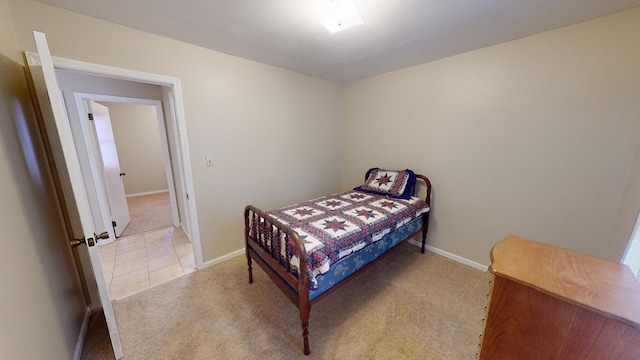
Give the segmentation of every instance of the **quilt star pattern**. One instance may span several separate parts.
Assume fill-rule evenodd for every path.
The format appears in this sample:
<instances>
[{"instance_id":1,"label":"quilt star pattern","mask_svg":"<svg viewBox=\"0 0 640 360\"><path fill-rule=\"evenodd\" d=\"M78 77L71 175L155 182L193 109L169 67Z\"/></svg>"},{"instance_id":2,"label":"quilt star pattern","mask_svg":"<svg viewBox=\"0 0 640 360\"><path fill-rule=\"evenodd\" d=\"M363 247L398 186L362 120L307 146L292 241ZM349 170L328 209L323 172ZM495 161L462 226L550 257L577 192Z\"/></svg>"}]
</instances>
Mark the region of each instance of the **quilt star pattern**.
<instances>
[{"instance_id":1,"label":"quilt star pattern","mask_svg":"<svg viewBox=\"0 0 640 360\"><path fill-rule=\"evenodd\" d=\"M307 265L311 289L318 288L316 276L326 273L332 264L344 257L363 248L367 245L380 239L385 235L429 211L427 204L421 199L414 197L405 200L356 191L335 194L274 210L268 212L272 217L295 230L305 242ZM278 247L286 251L294 274L299 274L299 259L295 253L292 240L285 246Z\"/></svg>"}]
</instances>

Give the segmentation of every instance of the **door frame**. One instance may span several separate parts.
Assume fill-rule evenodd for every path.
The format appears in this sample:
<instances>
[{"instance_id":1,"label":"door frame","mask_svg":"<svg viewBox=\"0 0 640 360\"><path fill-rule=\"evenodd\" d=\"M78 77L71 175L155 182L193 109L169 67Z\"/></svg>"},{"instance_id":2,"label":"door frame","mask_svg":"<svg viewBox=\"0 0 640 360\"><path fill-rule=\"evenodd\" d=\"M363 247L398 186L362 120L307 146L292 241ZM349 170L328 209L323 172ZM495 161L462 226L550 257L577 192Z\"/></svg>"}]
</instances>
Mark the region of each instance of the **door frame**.
<instances>
[{"instance_id":1,"label":"door frame","mask_svg":"<svg viewBox=\"0 0 640 360\"><path fill-rule=\"evenodd\" d=\"M169 88L169 99L173 113L167 116L167 121L173 122L172 126L165 126L166 131L177 131L175 137L179 151L178 157L181 163L180 173L186 191L184 200L186 209L185 219L188 223L189 232L188 234L193 246L195 266L198 271L204 267L203 262L199 228L196 205L196 197L194 189L192 170L190 159L185 117L181 86L181 82L179 78L102 65L51 56L54 68L71 70L93 75L161 86ZM41 66L40 59L37 53L26 52L25 56L29 65L34 66Z\"/></svg>"},{"instance_id":2,"label":"door frame","mask_svg":"<svg viewBox=\"0 0 640 360\"><path fill-rule=\"evenodd\" d=\"M116 238L111 224L112 216L105 200L109 197L104 180L98 144L95 137L95 129L90 125L88 121L83 121L86 117L87 110L85 106L85 101L98 101L117 103L123 103L141 105L146 105L155 107L162 152L170 199L170 203L172 214L173 226L177 227L181 225L176 195L176 185L174 181L174 172L173 166L170 160L169 150L169 145L167 137L167 127L165 124L162 102L158 100L107 95L76 92L74 92L74 96L78 113L80 119L87 152L91 160L91 168L96 189L100 189L98 193L100 208L105 226L110 235L110 241L101 243L106 244L113 242ZM182 189L183 193L187 193L186 189ZM177 165L175 169L181 169Z\"/></svg>"}]
</instances>

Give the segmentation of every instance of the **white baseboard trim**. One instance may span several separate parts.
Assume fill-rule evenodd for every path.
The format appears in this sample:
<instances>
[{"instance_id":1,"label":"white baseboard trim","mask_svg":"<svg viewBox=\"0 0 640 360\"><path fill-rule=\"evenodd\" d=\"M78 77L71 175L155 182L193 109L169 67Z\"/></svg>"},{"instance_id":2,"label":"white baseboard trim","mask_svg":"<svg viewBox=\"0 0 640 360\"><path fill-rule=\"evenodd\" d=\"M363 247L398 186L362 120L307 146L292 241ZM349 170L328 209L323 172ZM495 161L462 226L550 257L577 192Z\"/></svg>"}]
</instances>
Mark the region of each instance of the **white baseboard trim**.
<instances>
[{"instance_id":1,"label":"white baseboard trim","mask_svg":"<svg viewBox=\"0 0 640 360\"><path fill-rule=\"evenodd\" d=\"M241 255L245 254L245 249L243 248L238 250L237 250L230 253L203 263L203 264L202 268L197 270L201 270L203 269L211 266L231 259Z\"/></svg>"},{"instance_id":2,"label":"white baseboard trim","mask_svg":"<svg viewBox=\"0 0 640 360\"><path fill-rule=\"evenodd\" d=\"M79 334L77 342L75 348L73 359L76 360L80 360L88 328L91 315L91 309L87 306L84 317Z\"/></svg>"},{"instance_id":3,"label":"white baseboard trim","mask_svg":"<svg viewBox=\"0 0 640 360\"><path fill-rule=\"evenodd\" d=\"M425 249L436 254L440 255L455 261L471 267L485 272L488 270L488 265L484 265L476 262L454 254L429 245L426 245ZM409 240L409 243L416 246L421 247L421 241Z\"/></svg>"},{"instance_id":4,"label":"white baseboard trim","mask_svg":"<svg viewBox=\"0 0 640 360\"><path fill-rule=\"evenodd\" d=\"M127 194L126 197L126 198L133 197L141 196L150 195L156 194L169 192L168 188L164 190L160 190L145 192L131 194Z\"/></svg>"},{"instance_id":5,"label":"white baseboard trim","mask_svg":"<svg viewBox=\"0 0 640 360\"><path fill-rule=\"evenodd\" d=\"M468 259L440 249L429 245L426 245L425 249L430 252L443 256L452 260L463 264L484 272L486 272L489 266ZM236 257L245 254L245 250L246 249L242 248L225 255L203 263L202 268L197 269L200 270ZM417 247L421 247L421 241L409 240L409 243Z\"/></svg>"}]
</instances>

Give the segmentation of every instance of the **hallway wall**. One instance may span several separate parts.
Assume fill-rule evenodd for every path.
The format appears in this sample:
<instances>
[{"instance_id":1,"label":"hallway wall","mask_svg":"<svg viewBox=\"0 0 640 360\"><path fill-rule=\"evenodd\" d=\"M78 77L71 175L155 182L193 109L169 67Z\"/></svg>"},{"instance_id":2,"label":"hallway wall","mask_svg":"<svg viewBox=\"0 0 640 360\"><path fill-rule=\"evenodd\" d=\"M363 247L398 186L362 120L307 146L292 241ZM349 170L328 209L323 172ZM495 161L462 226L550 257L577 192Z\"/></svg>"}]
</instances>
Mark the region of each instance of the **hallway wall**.
<instances>
[{"instance_id":1,"label":"hallway wall","mask_svg":"<svg viewBox=\"0 0 640 360\"><path fill-rule=\"evenodd\" d=\"M117 148L121 171L127 173L123 178L126 196L157 191L166 191L168 187L164 158L156 110L155 106L134 104L101 102L109 108L111 122Z\"/></svg>"}]
</instances>

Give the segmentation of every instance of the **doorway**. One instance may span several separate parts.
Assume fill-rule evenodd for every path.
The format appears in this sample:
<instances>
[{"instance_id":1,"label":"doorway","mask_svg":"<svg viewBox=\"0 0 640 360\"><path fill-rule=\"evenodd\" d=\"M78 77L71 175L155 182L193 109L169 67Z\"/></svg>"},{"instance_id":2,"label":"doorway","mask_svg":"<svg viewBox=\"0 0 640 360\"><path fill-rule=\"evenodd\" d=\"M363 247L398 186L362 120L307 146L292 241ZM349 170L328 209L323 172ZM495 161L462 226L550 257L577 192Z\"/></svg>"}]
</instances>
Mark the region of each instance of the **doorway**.
<instances>
[{"instance_id":1,"label":"doorway","mask_svg":"<svg viewBox=\"0 0 640 360\"><path fill-rule=\"evenodd\" d=\"M82 93L74 93L79 117L83 125L88 152L98 166L92 166L96 188L105 190L100 198L106 198L106 206L100 206L104 223L108 224L111 220L123 217L114 215L114 203L123 203L129 221L120 232L113 226L118 239L100 245L100 259L107 288L112 300L120 299L195 271L195 264L192 244L181 227L180 214L177 205L173 166L171 161L162 108L160 101ZM118 191L110 191L114 186L109 184L109 176L120 186L122 196L114 195ZM111 174L107 174L107 162L115 164Z\"/></svg>"},{"instance_id":2,"label":"doorway","mask_svg":"<svg viewBox=\"0 0 640 360\"><path fill-rule=\"evenodd\" d=\"M173 178L168 153L165 148L166 138L161 132L162 118L158 117L158 112L162 108L146 104L115 102L99 102L108 108L112 127L112 131L120 165L120 177L122 181L126 198L126 202L130 216L130 222L124 229L120 236L125 237L173 226L179 226L180 222L175 199L175 191L173 187Z\"/></svg>"},{"instance_id":3,"label":"doorway","mask_svg":"<svg viewBox=\"0 0 640 360\"><path fill-rule=\"evenodd\" d=\"M185 223L184 218L187 211L177 198L186 191L180 188L180 172L177 159L171 157L171 153L178 153L176 146L169 141L161 101L157 100L107 95L74 92L73 96L78 114L77 118L80 123L88 154L94 186L97 190L96 197L93 201L98 217L102 217L106 231L113 231L115 236L102 243L110 243L116 238L138 234L171 226L178 227ZM114 168L108 174L108 167ZM117 223L120 219L124 219L121 224Z\"/></svg>"},{"instance_id":4,"label":"doorway","mask_svg":"<svg viewBox=\"0 0 640 360\"><path fill-rule=\"evenodd\" d=\"M202 268L203 264L195 204L195 199L189 196L193 191L193 180L190 166L180 83L178 79L164 76L105 66L67 59L53 58L54 71L58 80L58 89L62 96L63 109L70 125L79 162L84 174L84 186L91 208L91 213L94 220L94 230L98 235L113 228L110 220L103 220L102 213L108 213L105 209L96 207L95 204L107 204L103 192L99 191L93 178L101 178L90 173L97 173L97 169L86 172L97 161L90 161L86 142L77 140L88 138L90 133L89 128L83 128L79 114L84 112L83 102L75 98L90 97L99 93L93 100L109 102L132 102L154 106L159 113L158 119L164 118L158 129L165 132L173 175L175 194L175 205L178 209L174 225L179 226L186 239L190 241L194 269ZM88 289L93 310L100 306L101 301L96 289ZM94 279L88 259L81 259L82 268L87 272L87 283L91 284ZM32 66L39 66L40 62L38 54L26 53L27 62ZM110 239L102 242L113 241L116 236L109 236Z\"/></svg>"},{"instance_id":5,"label":"doorway","mask_svg":"<svg viewBox=\"0 0 640 360\"><path fill-rule=\"evenodd\" d=\"M76 121L75 127L80 128L90 166L83 166L88 179L92 178L96 194L90 201L97 213L94 217L97 228L102 224L111 235L106 241L101 239L99 252L105 283L112 300L120 299L181 276L195 271L194 251L193 246L182 226L181 213L187 213L184 208L180 212L176 194L182 193L174 180L180 169L176 166L179 161L172 161L170 154L178 152L177 147L169 143L162 101L154 99L77 92L73 91L76 116L69 116L72 122ZM116 85L86 76L78 78L78 74L60 74L60 85L66 97L70 97L71 89L77 89L79 81L91 81L99 84L103 92L108 88L112 92L123 84L119 80ZM147 96L161 96L158 87L152 86L153 93ZM67 107L74 106L67 101ZM127 222L119 223L125 217ZM119 230L115 225L123 225Z\"/></svg>"},{"instance_id":6,"label":"doorway","mask_svg":"<svg viewBox=\"0 0 640 360\"><path fill-rule=\"evenodd\" d=\"M173 171L173 176L169 181L173 181L174 186L169 186L169 191L175 190L175 196L170 196L173 208L174 226L181 226L183 232L193 245L195 269L203 266L195 201L189 194L193 193L193 179L191 173L180 84L178 79L157 75L87 63L79 61L54 57L53 61L64 105L74 138L79 139L88 137L90 133L89 128L82 128L79 114L85 111L80 99L85 98L106 102L132 103L155 106L158 120L164 118L158 126L167 142L163 147L168 153L168 160ZM96 188L93 175L89 175L90 181L85 181L85 189L90 203L106 203L105 199L97 201L101 193ZM76 141L75 145L81 165L88 169L91 163L86 145ZM111 227L111 223L98 224L95 220L94 225L97 234L106 231ZM26 53L27 60L34 65L39 63L38 54ZM100 219L104 210L91 207L91 212L94 219Z\"/></svg>"}]
</instances>

